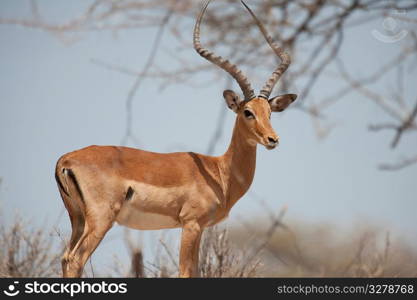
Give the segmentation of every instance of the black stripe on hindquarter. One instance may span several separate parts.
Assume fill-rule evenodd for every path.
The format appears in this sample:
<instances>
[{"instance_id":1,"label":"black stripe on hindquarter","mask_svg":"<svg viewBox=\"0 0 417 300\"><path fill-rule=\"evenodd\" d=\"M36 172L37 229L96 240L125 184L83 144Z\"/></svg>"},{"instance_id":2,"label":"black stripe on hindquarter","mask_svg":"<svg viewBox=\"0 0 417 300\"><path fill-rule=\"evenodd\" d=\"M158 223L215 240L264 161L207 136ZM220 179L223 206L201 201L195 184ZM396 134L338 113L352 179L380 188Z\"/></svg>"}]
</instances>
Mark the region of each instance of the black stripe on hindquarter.
<instances>
[{"instance_id":1,"label":"black stripe on hindquarter","mask_svg":"<svg viewBox=\"0 0 417 300\"><path fill-rule=\"evenodd\" d=\"M55 172L55 178L60 190L66 195L69 196L68 192L64 187L59 177L57 172Z\"/></svg>"},{"instance_id":2,"label":"black stripe on hindquarter","mask_svg":"<svg viewBox=\"0 0 417 300\"><path fill-rule=\"evenodd\" d=\"M71 169L64 169L63 172L67 171L66 172L66 173L73 182L80 196L82 202L85 203L82 191L74 173Z\"/></svg>"}]
</instances>

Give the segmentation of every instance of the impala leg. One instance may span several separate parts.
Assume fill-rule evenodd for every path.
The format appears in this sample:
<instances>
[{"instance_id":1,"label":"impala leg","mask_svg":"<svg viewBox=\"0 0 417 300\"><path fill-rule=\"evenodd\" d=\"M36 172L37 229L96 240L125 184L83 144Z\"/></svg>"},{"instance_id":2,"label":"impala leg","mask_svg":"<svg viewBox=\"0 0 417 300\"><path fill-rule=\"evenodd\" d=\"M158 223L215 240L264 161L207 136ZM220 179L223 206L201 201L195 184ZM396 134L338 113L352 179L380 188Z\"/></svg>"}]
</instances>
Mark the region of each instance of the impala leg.
<instances>
[{"instance_id":1,"label":"impala leg","mask_svg":"<svg viewBox=\"0 0 417 300\"><path fill-rule=\"evenodd\" d=\"M202 229L199 224L195 221L186 223L183 227L181 242L179 270L179 276L183 278L194 277L198 275L198 263L199 247L202 233Z\"/></svg>"},{"instance_id":2,"label":"impala leg","mask_svg":"<svg viewBox=\"0 0 417 300\"><path fill-rule=\"evenodd\" d=\"M112 227L113 219L97 217L93 218L87 219L85 224L84 231L79 239L77 243L67 256L66 261L66 267L63 271L63 277L81 277L83 270L85 264L98 245L104 237L108 230Z\"/></svg>"},{"instance_id":3,"label":"impala leg","mask_svg":"<svg viewBox=\"0 0 417 300\"><path fill-rule=\"evenodd\" d=\"M69 214L72 230L71 237L61 261L64 278L67 268L68 258L72 250L76 245L80 239L83 233L85 225L85 220L84 215L80 207L76 204L77 199L71 199L68 195L64 193L60 190L62 198L63 198L65 206Z\"/></svg>"},{"instance_id":4,"label":"impala leg","mask_svg":"<svg viewBox=\"0 0 417 300\"><path fill-rule=\"evenodd\" d=\"M70 252L75 246L81 237L84 230L84 217L81 213L80 215L71 218L72 232L68 249L67 248L68 255Z\"/></svg>"},{"instance_id":5,"label":"impala leg","mask_svg":"<svg viewBox=\"0 0 417 300\"><path fill-rule=\"evenodd\" d=\"M84 221L84 217L82 214L77 218L79 219L71 217L72 232L69 244L63 256L61 261L63 273L63 276L66 277L66 272L68 268L68 264L70 255L72 251L82 236L84 229L85 225Z\"/></svg>"}]
</instances>

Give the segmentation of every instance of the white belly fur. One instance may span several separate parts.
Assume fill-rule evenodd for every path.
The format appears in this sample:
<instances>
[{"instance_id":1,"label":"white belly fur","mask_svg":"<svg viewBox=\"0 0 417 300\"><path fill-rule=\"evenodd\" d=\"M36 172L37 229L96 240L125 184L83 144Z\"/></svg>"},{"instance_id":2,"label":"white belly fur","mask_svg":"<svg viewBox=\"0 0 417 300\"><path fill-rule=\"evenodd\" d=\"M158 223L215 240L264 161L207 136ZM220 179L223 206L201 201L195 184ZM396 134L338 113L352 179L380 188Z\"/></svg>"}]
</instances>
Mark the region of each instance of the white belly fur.
<instances>
[{"instance_id":1,"label":"white belly fur","mask_svg":"<svg viewBox=\"0 0 417 300\"><path fill-rule=\"evenodd\" d=\"M147 230L155 230L181 227L181 225L177 220L169 216L146 211L141 209L141 203L146 199L152 199L155 201L166 201L171 197L176 194L175 188L163 188L141 183L130 183L134 191L134 194L131 199L125 202L117 216L116 222L124 226L136 229Z\"/></svg>"},{"instance_id":2,"label":"white belly fur","mask_svg":"<svg viewBox=\"0 0 417 300\"><path fill-rule=\"evenodd\" d=\"M180 223L179 223L174 219L168 216L153 213L145 212L137 209L133 209L127 210L122 209L118 215L116 221L121 225L136 229L147 230L155 230L162 229L175 228L180 227Z\"/></svg>"}]
</instances>

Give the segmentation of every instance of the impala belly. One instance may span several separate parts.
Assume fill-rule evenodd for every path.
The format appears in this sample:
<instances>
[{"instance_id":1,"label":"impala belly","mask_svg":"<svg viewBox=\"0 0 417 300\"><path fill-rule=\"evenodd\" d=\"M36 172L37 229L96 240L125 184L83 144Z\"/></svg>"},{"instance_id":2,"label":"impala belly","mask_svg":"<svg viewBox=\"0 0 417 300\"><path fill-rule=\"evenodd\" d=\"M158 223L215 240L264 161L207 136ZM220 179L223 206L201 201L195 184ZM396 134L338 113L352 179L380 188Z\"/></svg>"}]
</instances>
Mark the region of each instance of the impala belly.
<instances>
[{"instance_id":1,"label":"impala belly","mask_svg":"<svg viewBox=\"0 0 417 300\"><path fill-rule=\"evenodd\" d=\"M180 227L180 223L171 217L159 214L147 212L136 209L132 209L123 207L118 216L116 220L118 224L131 228L145 230L153 230L173 228Z\"/></svg>"},{"instance_id":2,"label":"impala belly","mask_svg":"<svg viewBox=\"0 0 417 300\"><path fill-rule=\"evenodd\" d=\"M115 221L120 224L131 228L145 230L152 230L173 228L180 227L181 225L176 215L168 215L168 212L179 211L178 199L184 196L181 187L162 187L139 183L133 183L129 185L133 189L131 196L125 200Z\"/></svg>"}]
</instances>

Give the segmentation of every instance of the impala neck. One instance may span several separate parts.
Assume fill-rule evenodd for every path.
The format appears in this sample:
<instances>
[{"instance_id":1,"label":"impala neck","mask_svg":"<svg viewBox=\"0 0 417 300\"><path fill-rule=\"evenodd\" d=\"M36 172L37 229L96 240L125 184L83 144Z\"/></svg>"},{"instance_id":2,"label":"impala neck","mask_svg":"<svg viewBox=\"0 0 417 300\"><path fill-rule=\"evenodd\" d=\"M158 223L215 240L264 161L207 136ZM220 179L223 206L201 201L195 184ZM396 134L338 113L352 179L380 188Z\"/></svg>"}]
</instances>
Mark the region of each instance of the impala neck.
<instances>
[{"instance_id":1,"label":"impala neck","mask_svg":"<svg viewBox=\"0 0 417 300\"><path fill-rule=\"evenodd\" d=\"M236 120L230 145L228 149L224 155L220 157L222 171L222 179L224 187L224 191L227 201L227 206L229 209L244 195L251 185L254 176L256 161L256 144L254 145L250 144L245 136L242 121L238 117Z\"/></svg>"}]
</instances>

